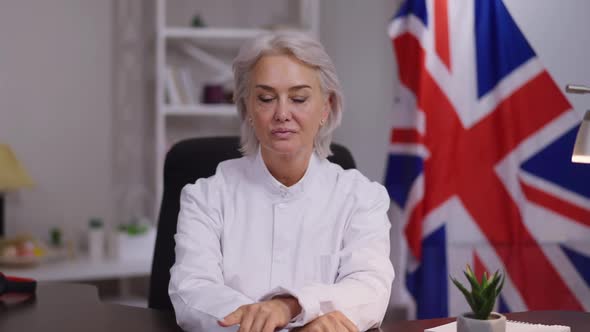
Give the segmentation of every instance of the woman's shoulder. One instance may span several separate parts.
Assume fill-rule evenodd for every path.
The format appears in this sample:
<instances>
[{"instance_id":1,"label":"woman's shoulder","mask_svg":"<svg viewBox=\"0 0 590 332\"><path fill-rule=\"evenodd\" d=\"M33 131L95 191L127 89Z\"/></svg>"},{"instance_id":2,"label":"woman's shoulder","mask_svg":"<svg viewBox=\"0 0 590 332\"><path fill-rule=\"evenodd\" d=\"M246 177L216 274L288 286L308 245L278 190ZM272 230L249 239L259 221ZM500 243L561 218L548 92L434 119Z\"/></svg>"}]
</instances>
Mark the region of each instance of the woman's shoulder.
<instances>
[{"instance_id":1,"label":"woman's shoulder","mask_svg":"<svg viewBox=\"0 0 590 332\"><path fill-rule=\"evenodd\" d=\"M368 178L357 169L343 169L341 166L327 161L326 168L327 171L332 174L332 178L338 191L350 195L368 198L373 198L390 199L384 186L381 184Z\"/></svg>"},{"instance_id":2,"label":"woman's shoulder","mask_svg":"<svg viewBox=\"0 0 590 332\"><path fill-rule=\"evenodd\" d=\"M240 158L226 160L218 164L215 175L224 179L225 180L238 179L246 175L246 171L250 168L250 166L254 161L254 156L245 156Z\"/></svg>"},{"instance_id":3,"label":"woman's shoulder","mask_svg":"<svg viewBox=\"0 0 590 332\"><path fill-rule=\"evenodd\" d=\"M248 164L252 162L248 156L239 158L226 160L218 164L215 172L211 177L197 179L195 183L190 183L185 186L185 190L194 191L203 191L210 192L214 190L225 190L223 189L234 185L236 181L245 176Z\"/></svg>"}]
</instances>

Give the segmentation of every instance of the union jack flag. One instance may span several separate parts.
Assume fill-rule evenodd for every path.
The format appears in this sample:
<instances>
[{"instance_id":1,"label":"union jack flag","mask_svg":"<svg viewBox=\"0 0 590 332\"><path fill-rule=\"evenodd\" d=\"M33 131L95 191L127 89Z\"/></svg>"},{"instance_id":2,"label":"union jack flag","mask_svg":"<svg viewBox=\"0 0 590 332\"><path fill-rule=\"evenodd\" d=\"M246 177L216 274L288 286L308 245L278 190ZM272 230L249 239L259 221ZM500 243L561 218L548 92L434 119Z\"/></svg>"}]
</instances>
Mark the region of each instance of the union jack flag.
<instances>
[{"instance_id":1,"label":"union jack flag","mask_svg":"<svg viewBox=\"0 0 590 332\"><path fill-rule=\"evenodd\" d=\"M386 179L386 185L392 199L399 207L409 255L406 274L406 286L414 299L418 318L455 316L470 310L462 295L450 282L449 275L460 277L467 263L475 267L476 274L499 269L506 273L506 282L496 309L502 312L551 309L590 310L590 166L571 163L570 158L580 118L549 74L501 0L406 0L387 27L397 61L400 86L394 114Z\"/></svg>"}]
</instances>

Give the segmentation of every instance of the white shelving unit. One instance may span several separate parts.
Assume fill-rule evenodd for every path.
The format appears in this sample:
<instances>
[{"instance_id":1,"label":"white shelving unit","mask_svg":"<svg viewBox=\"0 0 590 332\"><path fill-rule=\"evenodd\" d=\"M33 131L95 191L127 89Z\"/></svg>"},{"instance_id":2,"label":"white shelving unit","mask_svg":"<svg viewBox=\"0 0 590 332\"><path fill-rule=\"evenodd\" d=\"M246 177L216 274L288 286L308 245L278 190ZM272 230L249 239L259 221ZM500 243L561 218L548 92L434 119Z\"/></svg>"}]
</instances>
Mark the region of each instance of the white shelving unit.
<instances>
[{"instance_id":1,"label":"white shelving unit","mask_svg":"<svg viewBox=\"0 0 590 332\"><path fill-rule=\"evenodd\" d=\"M219 40L225 40L241 42L248 38L252 38L266 30L262 29L247 29L225 28L185 28L171 27L169 28L165 28L164 32L165 38L185 38L203 39L215 42Z\"/></svg>"},{"instance_id":2,"label":"white shelving unit","mask_svg":"<svg viewBox=\"0 0 590 332\"><path fill-rule=\"evenodd\" d=\"M149 276L151 272L152 258L132 260L109 259L93 260L87 257L80 257L75 259L71 259L55 262L45 262L35 267L19 268L10 268L0 267L0 270L7 275L17 276L34 279L38 281L93 281L111 279L123 279L133 277L145 277Z\"/></svg>"},{"instance_id":3,"label":"white shelving unit","mask_svg":"<svg viewBox=\"0 0 590 332\"><path fill-rule=\"evenodd\" d=\"M200 104L196 105L167 105L164 110L166 116L202 116L206 115L217 116L224 116L231 117L236 116L236 109L234 105L216 104L212 104L208 105L204 104Z\"/></svg>"},{"instance_id":4,"label":"white shelving unit","mask_svg":"<svg viewBox=\"0 0 590 332\"><path fill-rule=\"evenodd\" d=\"M86 256L54 262L43 262L37 266L29 267L18 267L20 268L0 266L0 271L7 275L33 279L39 282L93 282L105 280L117 280L119 287L119 295L104 299L104 301L126 305L140 307L147 307L147 297L142 296L132 295L130 278L137 277L149 277L151 273L152 257L141 259L112 259L108 258L97 260L93 260Z\"/></svg>"},{"instance_id":5,"label":"white shelving unit","mask_svg":"<svg viewBox=\"0 0 590 332\"><path fill-rule=\"evenodd\" d=\"M156 164L155 170L156 184L156 209L158 209L163 189L163 168L167 147L176 142L167 142L168 133L175 129L170 126L171 119L184 117L195 119L202 117L237 118L237 111L234 105L228 104L213 104L175 105L166 103L165 80L169 49L172 45L176 46L186 54L188 59L193 59L219 73L216 80L231 78L231 64L224 62L207 51L211 49L221 49L236 53L239 47L243 42L256 36L265 31L264 29L251 28L219 27L206 27L200 28L169 26L166 21L166 13L168 1L173 4L174 0L157 0L156 17L157 34L156 43L156 112L155 116ZM319 0L298 0L298 28L319 38ZM279 25L284 22L274 22Z\"/></svg>"}]
</instances>

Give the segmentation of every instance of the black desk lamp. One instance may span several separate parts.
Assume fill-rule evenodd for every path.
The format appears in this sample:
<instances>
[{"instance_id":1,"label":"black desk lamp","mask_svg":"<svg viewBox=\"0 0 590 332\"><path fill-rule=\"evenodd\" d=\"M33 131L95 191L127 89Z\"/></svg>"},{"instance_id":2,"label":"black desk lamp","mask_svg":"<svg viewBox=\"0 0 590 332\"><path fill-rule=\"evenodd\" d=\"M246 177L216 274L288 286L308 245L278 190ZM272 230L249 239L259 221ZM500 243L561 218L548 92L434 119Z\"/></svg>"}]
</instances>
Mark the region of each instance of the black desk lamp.
<instances>
[{"instance_id":1,"label":"black desk lamp","mask_svg":"<svg viewBox=\"0 0 590 332\"><path fill-rule=\"evenodd\" d=\"M0 237L4 237L4 194L8 191L10 191L25 187L29 187L33 184L31 179L21 165L8 145L0 144Z\"/></svg>"}]
</instances>

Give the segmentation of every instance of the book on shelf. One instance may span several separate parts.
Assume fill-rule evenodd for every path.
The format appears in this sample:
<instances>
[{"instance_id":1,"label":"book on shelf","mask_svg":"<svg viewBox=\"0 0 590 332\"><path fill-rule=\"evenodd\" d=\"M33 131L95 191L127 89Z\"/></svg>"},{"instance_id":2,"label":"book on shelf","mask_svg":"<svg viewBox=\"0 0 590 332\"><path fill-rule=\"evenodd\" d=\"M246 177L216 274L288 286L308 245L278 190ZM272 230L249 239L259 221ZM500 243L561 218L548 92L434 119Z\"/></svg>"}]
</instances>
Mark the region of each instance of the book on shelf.
<instances>
[{"instance_id":1,"label":"book on shelf","mask_svg":"<svg viewBox=\"0 0 590 332\"><path fill-rule=\"evenodd\" d=\"M174 70L171 66L166 67L165 86L167 101L170 104L181 104L181 100L176 79L175 80Z\"/></svg>"},{"instance_id":2,"label":"book on shelf","mask_svg":"<svg viewBox=\"0 0 590 332\"><path fill-rule=\"evenodd\" d=\"M190 72L188 68L179 68L172 66L167 66L166 71L166 90L169 103L175 105L193 105L197 102L195 95L195 86Z\"/></svg>"},{"instance_id":3,"label":"book on shelf","mask_svg":"<svg viewBox=\"0 0 590 332\"><path fill-rule=\"evenodd\" d=\"M196 89L189 69L185 68L179 69L180 78L185 95L186 93L186 98L187 104L193 105L197 103L197 99L195 95Z\"/></svg>"}]
</instances>

